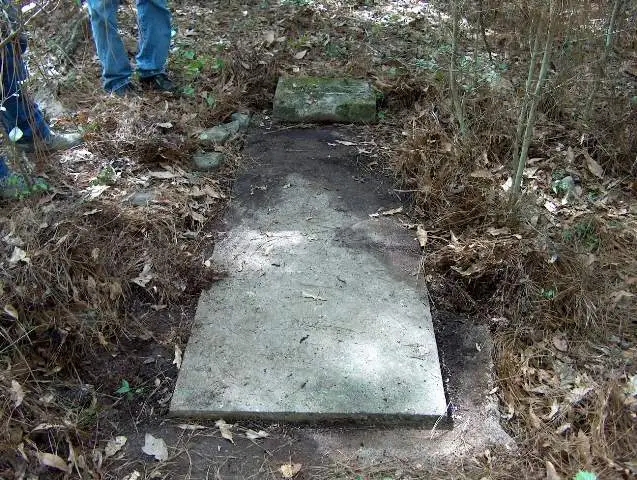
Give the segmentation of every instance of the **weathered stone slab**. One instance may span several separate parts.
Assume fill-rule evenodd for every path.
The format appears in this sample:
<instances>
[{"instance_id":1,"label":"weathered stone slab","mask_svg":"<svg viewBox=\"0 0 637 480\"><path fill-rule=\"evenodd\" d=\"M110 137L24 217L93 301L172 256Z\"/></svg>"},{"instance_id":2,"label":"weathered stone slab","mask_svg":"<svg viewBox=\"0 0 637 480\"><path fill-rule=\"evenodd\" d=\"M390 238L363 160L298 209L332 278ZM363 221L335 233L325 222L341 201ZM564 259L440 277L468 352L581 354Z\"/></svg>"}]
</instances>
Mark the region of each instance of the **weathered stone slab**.
<instances>
[{"instance_id":1,"label":"weathered stone slab","mask_svg":"<svg viewBox=\"0 0 637 480\"><path fill-rule=\"evenodd\" d=\"M274 99L273 115L276 120L294 123L305 122L372 123L376 122L376 96L369 83L363 80L314 77L283 77L279 79Z\"/></svg>"},{"instance_id":2,"label":"weathered stone slab","mask_svg":"<svg viewBox=\"0 0 637 480\"><path fill-rule=\"evenodd\" d=\"M217 417L228 420L246 418L277 421L350 421L370 423L414 423L428 426L446 417L446 401L425 285L412 274L418 269L419 249L413 233L403 228L397 219L368 217L380 208L396 207L396 197L387 193L389 187L357 170L352 150L337 143L340 138L331 130L288 130L280 132L255 133L248 138L247 152L256 162L237 182L227 223L219 228L226 233L216 244L212 263L228 272L228 277L216 283L201 298L171 404L172 415Z\"/></svg>"}]
</instances>

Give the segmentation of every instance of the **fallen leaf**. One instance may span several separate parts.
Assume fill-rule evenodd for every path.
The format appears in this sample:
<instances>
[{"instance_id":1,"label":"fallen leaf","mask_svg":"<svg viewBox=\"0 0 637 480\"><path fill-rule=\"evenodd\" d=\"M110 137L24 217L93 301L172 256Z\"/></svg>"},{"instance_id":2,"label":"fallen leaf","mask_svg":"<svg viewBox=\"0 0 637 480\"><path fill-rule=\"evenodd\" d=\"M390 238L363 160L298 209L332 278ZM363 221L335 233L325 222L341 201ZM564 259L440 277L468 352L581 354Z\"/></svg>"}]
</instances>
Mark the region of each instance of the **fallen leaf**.
<instances>
[{"instance_id":1,"label":"fallen leaf","mask_svg":"<svg viewBox=\"0 0 637 480\"><path fill-rule=\"evenodd\" d=\"M266 43L268 47L275 41L275 32L273 31L268 31L264 32L264 38Z\"/></svg>"},{"instance_id":2,"label":"fallen leaf","mask_svg":"<svg viewBox=\"0 0 637 480\"><path fill-rule=\"evenodd\" d=\"M37 456L41 464L48 467L54 468L63 472L70 473L70 467L62 458L57 455L49 453L38 452Z\"/></svg>"},{"instance_id":3,"label":"fallen leaf","mask_svg":"<svg viewBox=\"0 0 637 480\"><path fill-rule=\"evenodd\" d=\"M513 181L512 177L508 177L506 182L505 183L501 185L502 191L503 189L506 193L507 192L511 189L513 185Z\"/></svg>"},{"instance_id":4,"label":"fallen leaf","mask_svg":"<svg viewBox=\"0 0 637 480\"><path fill-rule=\"evenodd\" d=\"M16 308L13 305L9 304L5 304L3 311L6 314L12 318L16 320L19 320L19 315Z\"/></svg>"},{"instance_id":5,"label":"fallen leaf","mask_svg":"<svg viewBox=\"0 0 637 480\"><path fill-rule=\"evenodd\" d=\"M474 171L470 173L470 177L474 178L491 179L493 178L493 175L489 170L485 169L480 169Z\"/></svg>"},{"instance_id":6,"label":"fallen leaf","mask_svg":"<svg viewBox=\"0 0 637 480\"><path fill-rule=\"evenodd\" d=\"M306 55L308 51L309 50L303 50L298 52L294 55L295 60L296 59L299 60L303 59Z\"/></svg>"},{"instance_id":7,"label":"fallen leaf","mask_svg":"<svg viewBox=\"0 0 637 480\"><path fill-rule=\"evenodd\" d=\"M542 423L540 419L533 411L532 407L530 405L529 408L529 420L531 424L532 428L536 429L536 430L541 428L542 424Z\"/></svg>"},{"instance_id":8,"label":"fallen leaf","mask_svg":"<svg viewBox=\"0 0 637 480\"><path fill-rule=\"evenodd\" d=\"M179 346L175 344L175 350L174 359L172 363L176 365L178 370L181 368L182 360L182 351Z\"/></svg>"},{"instance_id":9,"label":"fallen leaf","mask_svg":"<svg viewBox=\"0 0 637 480\"><path fill-rule=\"evenodd\" d=\"M307 298L319 301L327 301L327 299L304 291L302 291L302 296L303 298Z\"/></svg>"},{"instance_id":10,"label":"fallen leaf","mask_svg":"<svg viewBox=\"0 0 637 480\"><path fill-rule=\"evenodd\" d=\"M145 433L145 443L141 450L146 454L152 456L159 461L164 461L168 459L168 452L166 444L163 439L154 437L151 433Z\"/></svg>"},{"instance_id":11,"label":"fallen leaf","mask_svg":"<svg viewBox=\"0 0 637 480\"><path fill-rule=\"evenodd\" d=\"M108 441L105 450L105 457L107 458L113 456L123 448L127 441L127 436L116 436L115 438Z\"/></svg>"},{"instance_id":12,"label":"fallen leaf","mask_svg":"<svg viewBox=\"0 0 637 480\"><path fill-rule=\"evenodd\" d=\"M585 465L590 465L591 461L591 448L590 441L586 434L580 429L575 440L577 450L580 462Z\"/></svg>"},{"instance_id":13,"label":"fallen leaf","mask_svg":"<svg viewBox=\"0 0 637 480\"><path fill-rule=\"evenodd\" d=\"M159 179L172 179L177 177L180 176L176 174L168 171L163 170L165 171L153 171L148 174L151 177Z\"/></svg>"},{"instance_id":14,"label":"fallen leaf","mask_svg":"<svg viewBox=\"0 0 637 480\"><path fill-rule=\"evenodd\" d=\"M135 470L130 474L124 477L123 480L138 480L141 476L141 474L137 471Z\"/></svg>"},{"instance_id":15,"label":"fallen leaf","mask_svg":"<svg viewBox=\"0 0 637 480\"><path fill-rule=\"evenodd\" d=\"M10 396L12 401L13 401L16 408L20 406L24 400L25 394L23 388L17 381L13 380L11 382Z\"/></svg>"},{"instance_id":16,"label":"fallen leaf","mask_svg":"<svg viewBox=\"0 0 637 480\"><path fill-rule=\"evenodd\" d=\"M553 400L550 411L547 415L543 416L542 418L548 421L552 420L559 411L559 405L556 400Z\"/></svg>"},{"instance_id":17,"label":"fallen leaf","mask_svg":"<svg viewBox=\"0 0 637 480\"><path fill-rule=\"evenodd\" d=\"M222 419L215 421L215 427L216 425L219 429L222 436L222 437L228 440L234 444L232 431L231 433L232 424L228 424Z\"/></svg>"},{"instance_id":18,"label":"fallen leaf","mask_svg":"<svg viewBox=\"0 0 637 480\"><path fill-rule=\"evenodd\" d=\"M421 248L425 248L426 245L428 240L428 236L427 232L422 225L418 225L417 228L416 233L417 239Z\"/></svg>"},{"instance_id":19,"label":"fallen leaf","mask_svg":"<svg viewBox=\"0 0 637 480\"><path fill-rule=\"evenodd\" d=\"M556 434L561 435L562 435L568 431L572 428L572 424L570 423L565 423L556 429Z\"/></svg>"},{"instance_id":20,"label":"fallen leaf","mask_svg":"<svg viewBox=\"0 0 637 480\"><path fill-rule=\"evenodd\" d=\"M556 212L558 208L554 203L550 201L546 201L544 205L544 206L549 212L554 213Z\"/></svg>"},{"instance_id":21,"label":"fallen leaf","mask_svg":"<svg viewBox=\"0 0 637 480\"><path fill-rule=\"evenodd\" d=\"M402 212L403 210L403 206L399 207L381 212L380 211L381 215L385 216L389 216L397 214Z\"/></svg>"},{"instance_id":22,"label":"fallen leaf","mask_svg":"<svg viewBox=\"0 0 637 480\"><path fill-rule=\"evenodd\" d=\"M586 395L595 388L591 386L581 386L572 389L566 396L566 398L573 406L583 400Z\"/></svg>"},{"instance_id":23,"label":"fallen leaf","mask_svg":"<svg viewBox=\"0 0 637 480\"><path fill-rule=\"evenodd\" d=\"M509 228L505 227L499 228L489 227L486 232L493 236L506 235L510 234L510 232Z\"/></svg>"},{"instance_id":24,"label":"fallen leaf","mask_svg":"<svg viewBox=\"0 0 637 480\"><path fill-rule=\"evenodd\" d=\"M9 259L9 263L13 265L21 261L25 263L30 263L30 258L28 257L27 256L25 251L18 247L14 247L14 249L10 258Z\"/></svg>"},{"instance_id":25,"label":"fallen leaf","mask_svg":"<svg viewBox=\"0 0 637 480\"><path fill-rule=\"evenodd\" d=\"M148 283L153 279L153 275L150 272L151 268L151 264L145 264L141 273L136 277L131 280L134 283L144 288L145 288Z\"/></svg>"},{"instance_id":26,"label":"fallen leaf","mask_svg":"<svg viewBox=\"0 0 637 480\"><path fill-rule=\"evenodd\" d=\"M588 153L589 152L584 151L584 155L586 160L586 164L588 169L592 174L601 179L604 176L603 169Z\"/></svg>"},{"instance_id":27,"label":"fallen leaf","mask_svg":"<svg viewBox=\"0 0 637 480\"><path fill-rule=\"evenodd\" d=\"M31 432L44 431L52 429L63 429L67 428L66 426L61 424L43 423L39 424L31 430Z\"/></svg>"},{"instance_id":28,"label":"fallen leaf","mask_svg":"<svg viewBox=\"0 0 637 480\"><path fill-rule=\"evenodd\" d=\"M286 479L292 478L301 470L302 466L302 464L298 463L293 464L291 463L287 463L289 464L285 464L281 465L280 469L279 469L283 477L284 478L288 478Z\"/></svg>"},{"instance_id":29,"label":"fallen leaf","mask_svg":"<svg viewBox=\"0 0 637 480\"><path fill-rule=\"evenodd\" d=\"M561 480L561 478L558 474L554 466L550 461L546 461L546 480Z\"/></svg>"},{"instance_id":30,"label":"fallen leaf","mask_svg":"<svg viewBox=\"0 0 637 480\"><path fill-rule=\"evenodd\" d=\"M474 274L483 270L485 266L479 263L475 263L467 268L463 270L463 269L459 267L453 266L451 268L458 273L463 276L470 276Z\"/></svg>"},{"instance_id":31,"label":"fallen leaf","mask_svg":"<svg viewBox=\"0 0 637 480\"><path fill-rule=\"evenodd\" d=\"M166 122L162 123L157 123L156 125L161 128L169 129L173 127L173 124L170 122Z\"/></svg>"},{"instance_id":32,"label":"fallen leaf","mask_svg":"<svg viewBox=\"0 0 637 480\"><path fill-rule=\"evenodd\" d=\"M89 200L93 200L97 198L102 195L105 191L109 189L111 187L108 185L93 185L91 186L90 186L85 190L86 194L86 199Z\"/></svg>"},{"instance_id":33,"label":"fallen leaf","mask_svg":"<svg viewBox=\"0 0 637 480\"><path fill-rule=\"evenodd\" d=\"M340 144L346 146L356 146L357 144L353 142L349 141L335 140L335 143Z\"/></svg>"},{"instance_id":34,"label":"fallen leaf","mask_svg":"<svg viewBox=\"0 0 637 480\"><path fill-rule=\"evenodd\" d=\"M612 305L613 309L615 307L621 302L625 299L629 299L634 297L635 295L633 293L623 290L622 290L615 292L611 293L610 297L613 299Z\"/></svg>"},{"instance_id":35,"label":"fallen leaf","mask_svg":"<svg viewBox=\"0 0 637 480\"><path fill-rule=\"evenodd\" d=\"M197 212L191 211L189 214L194 220L200 223L204 223L205 221L205 217L201 214Z\"/></svg>"},{"instance_id":36,"label":"fallen leaf","mask_svg":"<svg viewBox=\"0 0 637 480\"><path fill-rule=\"evenodd\" d=\"M552 342L556 349L562 352L566 352L568 349L568 343L566 339L563 334L558 334L553 337Z\"/></svg>"},{"instance_id":37,"label":"fallen leaf","mask_svg":"<svg viewBox=\"0 0 637 480\"><path fill-rule=\"evenodd\" d=\"M251 439L249 440L254 440L268 437L269 435L268 433L262 430L261 430L257 432L253 430L249 429L246 432L246 438Z\"/></svg>"},{"instance_id":38,"label":"fallen leaf","mask_svg":"<svg viewBox=\"0 0 637 480\"><path fill-rule=\"evenodd\" d=\"M193 431L205 429L206 427L200 425L192 424L179 424L177 427L183 430L186 430Z\"/></svg>"}]
</instances>

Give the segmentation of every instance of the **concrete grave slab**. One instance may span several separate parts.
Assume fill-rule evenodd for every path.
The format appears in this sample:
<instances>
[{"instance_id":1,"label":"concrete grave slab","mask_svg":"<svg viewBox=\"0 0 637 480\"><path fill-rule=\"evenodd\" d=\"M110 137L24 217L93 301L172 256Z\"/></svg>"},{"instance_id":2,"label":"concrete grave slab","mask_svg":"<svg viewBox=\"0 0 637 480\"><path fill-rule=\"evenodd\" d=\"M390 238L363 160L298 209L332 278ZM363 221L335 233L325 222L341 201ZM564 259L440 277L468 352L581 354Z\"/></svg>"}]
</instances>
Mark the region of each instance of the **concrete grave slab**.
<instances>
[{"instance_id":1,"label":"concrete grave slab","mask_svg":"<svg viewBox=\"0 0 637 480\"><path fill-rule=\"evenodd\" d=\"M350 421L372 423L414 423L422 425L444 424L447 408L436 344L425 288L416 278L419 250L413 233L400 226L398 219L369 217L380 208L395 208L401 200L388 192L390 187L354 165L357 150L336 142L352 139L338 129L255 132L249 136L246 149L256 162L236 183L233 203L214 251L214 263L230 274L201 296L192 332L170 407L173 415L221 417L227 420L245 418L276 421Z\"/></svg>"},{"instance_id":2,"label":"concrete grave slab","mask_svg":"<svg viewBox=\"0 0 637 480\"><path fill-rule=\"evenodd\" d=\"M376 96L369 83L363 80L313 77L283 77L279 79L275 94L273 106L273 115L278 121L296 123L303 122L376 123Z\"/></svg>"}]
</instances>

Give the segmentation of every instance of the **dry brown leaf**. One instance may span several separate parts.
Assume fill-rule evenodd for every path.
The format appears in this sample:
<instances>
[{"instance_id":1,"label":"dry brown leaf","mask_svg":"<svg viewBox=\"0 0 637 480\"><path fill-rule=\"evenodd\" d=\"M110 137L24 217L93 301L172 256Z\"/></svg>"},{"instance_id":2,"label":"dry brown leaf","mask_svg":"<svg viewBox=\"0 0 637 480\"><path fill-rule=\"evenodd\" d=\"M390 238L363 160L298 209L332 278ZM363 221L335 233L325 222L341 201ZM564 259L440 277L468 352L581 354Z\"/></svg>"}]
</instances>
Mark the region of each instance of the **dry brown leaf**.
<instances>
[{"instance_id":1,"label":"dry brown leaf","mask_svg":"<svg viewBox=\"0 0 637 480\"><path fill-rule=\"evenodd\" d=\"M159 179L172 179L180 176L168 171L154 171L147 174L151 177Z\"/></svg>"},{"instance_id":2,"label":"dry brown leaf","mask_svg":"<svg viewBox=\"0 0 637 480\"><path fill-rule=\"evenodd\" d=\"M591 448L590 441L586 434L580 429L575 440L578 455L581 463L588 466L591 462Z\"/></svg>"},{"instance_id":3,"label":"dry brown leaf","mask_svg":"<svg viewBox=\"0 0 637 480\"><path fill-rule=\"evenodd\" d=\"M146 454L152 456L159 461L164 461L168 459L168 450L165 442L163 439L155 437L149 433L145 433L145 443L141 450Z\"/></svg>"},{"instance_id":4,"label":"dry brown leaf","mask_svg":"<svg viewBox=\"0 0 637 480\"><path fill-rule=\"evenodd\" d=\"M21 261L25 263L30 263L30 258L28 257L27 256L25 251L18 247L14 247L14 249L10 258L9 259L9 263L13 265Z\"/></svg>"},{"instance_id":5,"label":"dry brown leaf","mask_svg":"<svg viewBox=\"0 0 637 480\"><path fill-rule=\"evenodd\" d=\"M546 480L561 480L561 478L557 472L554 466L550 461L546 461Z\"/></svg>"},{"instance_id":6,"label":"dry brown leaf","mask_svg":"<svg viewBox=\"0 0 637 480\"><path fill-rule=\"evenodd\" d=\"M589 152L584 151L584 155L586 160L586 164L588 169L592 174L601 179L604 176L603 169L588 153Z\"/></svg>"},{"instance_id":7,"label":"dry brown leaf","mask_svg":"<svg viewBox=\"0 0 637 480\"><path fill-rule=\"evenodd\" d=\"M53 468L70 474L70 467L62 458L57 455L49 453L38 452L37 456L38 456L39 461L42 465Z\"/></svg>"},{"instance_id":8,"label":"dry brown leaf","mask_svg":"<svg viewBox=\"0 0 637 480\"><path fill-rule=\"evenodd\" d=\"M15 320L19 320L19 315L16 308L13 305L9 304L5 304L3 311L7 315Z\"/></svg>"},{"instance_id":9,"label":"dry brown leaf","mask_svg":"<svg viewBox=\"0 0 637 480\"><path fill-rule=\"evenodd\" d=\"M613 301L612 302L612 307L614 308L624 300L633 298L635 295L632 293L624 290L620 290L620 291L613 292L610 296Z\"/></svg>"},{"instance_id":10,"label":"dry brown leaf","mask_svg":"<svg viewBox=\"0 0 637 480\"><path fill-rule=\"evenodd\" d=\"M123 448L127 441L127 436L116 436L115 438L108 441L105 450L105 457L107 458L113 456Z\"/></svg>"},{"instance_id":11,"label":"dry brown leaf","mask_svg":"<svg viewBox=\"0 0 637 480\"><path fill-rule=\"evenodd\" d=\"M568 349L568 343L566 339L563 334L558 334L553 337L552 342L556 349L562 352L566 352Z\"/></svg>"},{"instance_id":12,"label":"dry brown leaf","mask_svg":"<svg viewBox=\"0 0 637 480\"><path fill-rule=\"evenodd\" d=\"M428 236L427 232L422 225L418 225L417 228L416 233L417 239L419 243L421 248L425 248L426 245L428 240Z\"/></svg>"},{"instance_id":13,"label":"dry brown leaf","mask_svg":"<svg viewBox=\"0 0 637 480\"><path fill-rule=\"evenodd\" d=\"M254 440L268 437L269 435L268 433L262 430L261 430L257 432L253 430L249 429L248 429L245 434L247 439Z\"/></svg>"},{"instance_id":14,"label":"dry brown leaf","mask_svg":"<svg viewBox=\"0 0 637 480\"><path fill-rule=\"evenodd\" d=\"M20 406L24 400L25 394L23 388L17 381L13 380L11 382L10 396L12 401L13 401L16 408Z\"/></svg>"},{"instance_id":15,"label":"dry brown leaf","mask_svg":"<svg viewBox=\"0 0 637 480\"><path fill-rule=\"evenodd\" d=\"M281 465L280 469L279 469L283 477L288 479L293 477L300 472L301 468L302 468L302 464L298 463L293 464L291 463Z\"/></svg>"},{"instance_id":16,"label":"dry brown leaf","mask_svg":"<svg viewBox=\"0 0 637 480\"><path fill-rule=\"evenodd\" d=\"M193 431L205 429L206 427L200 425L194 424L179 424L177 427L183 430L186 430Z\"/></svg>"},{"instance_id":17,"label":"dry brown leaf","mask_svg":"<svg viewBox=\"0 0 637 480\"><path fill-rule=\"evenodd\" d=\"M533 429L540 429L542 425L542 423L540 419L533 411L532 407L530 405L529 408L529 420Z\"/></svg>"},{"instance_id":18,"label":"dry brown leaf","mask_svg":"<svg viewBox=\"0 0 637 480\"><path fill-rule=\"evenodd\" d=\"M200 223L205 223L205 217L201 214L197 212L191 211L189 214L194 220Z\"/></svg>"},{"instance_id":19,"label":"dry brown leaf","mask_svg":"<svg viewBox=\"0 0 637 480\"><path fill-rule=\"evenodd\" d=\"M483 270L484 269L484 265L479 263L475 263L467 268L468 269L463 269L459 267L453 266L450 268L463 276L470 276Z\"/></svg>"},{"instance_id":20,"label":"dry brown leaf","mask_svg":"<svg viewBox=\"0 0 637 480\"><path fill-rule=\"evenodd\" d=\"M558 412L559 410L559 405L555 399L554 399L551 406L550 412L546 415L542 417L544 419L548 421L552 420Z\"/></svg>"},{"instance_id":21,"label":"dry brown leaf","mask_svg":"<svg viewBox=\"0 0 637 480\"><path fill-rule=\"evenodd\" d=\"M389 216L404 212L403 211L403 206L399 207L381 212L381 215L385 216Z\"/></svg>"},{"instance_id":22,"label":"dry brown leaf","mask_svg":"<svg viewBox=\"0 0 637 480\"><path fill-rule=\"evenodd\" d=\"M499 228L489 227L486 232L493 236L506 235L510 234L510 229L506 227Z\"/></svg>"},{"instance_id":23,"label":"dry brown leaf","mask_svg":"<svg viewBox=\"0 0 637 480\"><path fill-rule=\"evenodd\" d=\"M480 169L474 171L470 173L470 177L474 178L491 179L493 178L493 175L489 170L485 169Z\"/></svg>"},{"instance_id":24,"label":"dry brown leaf","mask_svg":"<svg viewBox=\"0 0 637 480\"><path fill-rule=\"evenodd\" d=\"M308 51L309 50L303 50L298 52L294 55L295 60L296 59L299 60L303 59L306 55Z\"/></svg>"},{"instance_id":25,"label":"dry brown leaf","mask_svg":"<svg viewBox=\"0 0 637 480\"><path fill-rule=\"evenodd\" d=\"M145 264L141 273L136 277L131 280L134 283L144 288L154 277L150 272L151 268L151 264Z\"/></svg>"},{"instance_id":26,"label":"dry brown leaf","mask_svg":"<svg viewBox=\"0 0 637 480\"><path fill-rule=\"evenodd\" d=\"M179 346L175 344L175 348L174 359L172 363L175 364L178 370L181 368L182 361L183 355L182 351Z\"/></svg>"},{"instance_id":27,"label":"dry brown leaf","mask_svg":"<svg viewBox=\"0 0 637 480\"><path fill-rule=\"evenodd\" d=\"M222 436L222 437L228 440L234 444L233 437L231 430L233 426L232 424L228 424L222 419L215 421L215 427L216 425L219 429Z\"/></svg>"},{"instance_id":28,"label":"dry brown leaf","mask_svg":"<svg viewBox=\"0 0 637 480\"><path fill-rule=\"evenodd\" d=\"M264 32L264 39L268 48L275 40L275 32L270 30Z\"/></svg>"}]
</instances>

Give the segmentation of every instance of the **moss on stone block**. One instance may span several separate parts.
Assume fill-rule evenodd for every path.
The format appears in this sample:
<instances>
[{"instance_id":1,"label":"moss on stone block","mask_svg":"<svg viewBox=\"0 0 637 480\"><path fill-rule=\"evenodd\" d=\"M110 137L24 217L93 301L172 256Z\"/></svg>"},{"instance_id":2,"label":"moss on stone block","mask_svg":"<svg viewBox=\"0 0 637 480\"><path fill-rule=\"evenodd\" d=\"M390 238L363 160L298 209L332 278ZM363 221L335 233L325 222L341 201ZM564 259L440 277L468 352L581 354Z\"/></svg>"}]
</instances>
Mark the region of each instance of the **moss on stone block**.
<instances>
[{"instance_id":1,"label":"moss on stone block","mask_svg":"<svg viewBox=\"0 0 637 480\"><path fill-rule=\"evenodd\" d=\"M376 123L376 95L368 82L362 80L341 78L305 77L285 77L279 79L274 100L273 116L279 121L295 123L300 122Z\"/></svg>"}]
</instances>

